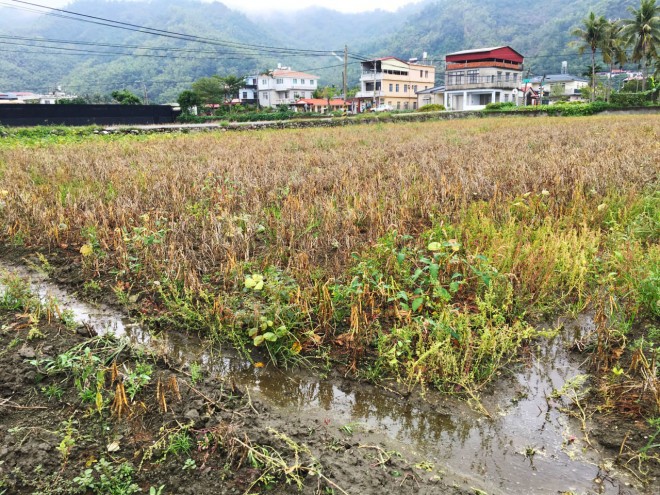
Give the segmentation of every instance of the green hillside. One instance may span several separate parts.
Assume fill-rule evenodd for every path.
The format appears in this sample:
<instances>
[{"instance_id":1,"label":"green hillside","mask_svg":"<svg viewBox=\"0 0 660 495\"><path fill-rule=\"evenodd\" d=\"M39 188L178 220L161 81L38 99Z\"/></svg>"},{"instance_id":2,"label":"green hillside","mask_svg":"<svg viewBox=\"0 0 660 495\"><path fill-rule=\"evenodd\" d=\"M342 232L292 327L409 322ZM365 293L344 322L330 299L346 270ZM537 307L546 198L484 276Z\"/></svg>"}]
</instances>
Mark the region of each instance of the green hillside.
<instances>
[{"instance_id":1,"label":"green hillside","mask_svg":"<svg viewBox=\"0 0 660 495\"><path fill-rule=\"evenodd\" d=\"M80 0L65 8L70 11L152 28L218 40L216 44L202 44L173 37L155 36L128 29L117 29L96 23L82 22L56 16L44 16L0 5L0 91L31 90L37 92L51 91L59 84L67 91L82 94L108 94L113 90L126 88L142 96L146 87L149 99L156 102L172 101L197 78L214 74L244 75L275 67L278 63L318 74L322 84L341 84L342 65L338 57L328 54L312 56L301 50L338 50L348 45L350 54L369 56L393 55L401 58L420 57L424 51L437 66L441 82L444 55L449 52L473 47L509 44L526 56L526 65L531 74L559 71L562 60L568 60L570 72L581 73L588 64L587 57L578 57L574 48L568 46L571 31L592 10L609 18L626 17L626 6L638 4L638 0L548 0L538 7L521 0L433 0L403 7L397 12L376 11L367 13L344 14L323 8L310 8L294 13L276 13L250 18L217 2L210 3L193 0L112 1ZM85 42L89 45L33 43L32 38ZM359 77L359 63L352 57L348 79L353 86ZM288 47L292 51L282 51L268 47Z\"/></svg>"}]
</instances>

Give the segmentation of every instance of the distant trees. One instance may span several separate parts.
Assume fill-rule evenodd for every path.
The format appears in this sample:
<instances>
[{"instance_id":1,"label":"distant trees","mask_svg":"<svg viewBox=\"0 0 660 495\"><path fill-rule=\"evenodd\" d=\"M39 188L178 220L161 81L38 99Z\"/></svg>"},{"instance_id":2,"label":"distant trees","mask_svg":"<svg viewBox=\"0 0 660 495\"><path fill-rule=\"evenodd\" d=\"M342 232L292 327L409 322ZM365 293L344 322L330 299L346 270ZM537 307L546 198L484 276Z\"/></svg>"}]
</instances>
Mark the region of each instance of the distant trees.
<instances>
[{"instance_id":1,"label":"distant trees","mask_svg":"<svg viewBox=\"0 0 660 495\"><path fill-rule=\"evenodd\" d=\"M609 21L606 27L603 40L601 45L603 61L609 65L610 73L606 95L606 101L610 101L612 89L612 73L615 65L622 66L627 60L625 41L621 35L622 27L621 23L617 21Z\"/></svg>"},{"instance_id":2,"label":"distant trees","mask_svg":"<svg viewBox=\"0 0 660 495\"><path fill-rule=\"evenodd\" d=\"M200 100L200 104L209 105L220 105L230 103L232 99L238 96L240 90L245 84L244 78L233 75L222 77L218 75L214 75L209 77L204 77L197 80L192 84L192 92L196 94Z\"/></svg>"},{"instance_id":3,"label":"distant trees","mask_svg":"<svg viewBox=\"0 0 660 495\"><path fill-rule=\"evenodd\" d=\"M641 0L639 9L635 9L630 6L628 10L633 14L633 19L623 19L622 24L621 35L632 48L632 56L630 57L633 62L640 63L643 59L643 75L642 90L646 90L646 81L648 74L648 70L652 63L658 64L658 50L660 47L660 6L656 5L656 0Z\"/></svg>"},{"instance_id":4,"label":"distant trees","mask_svg":"<svg viewBox=\"0 0 660 495\"><path fill-rule=\"evenodd\" d=\"M177 100L183 114L191 114L194 107L197 107L202 104L202 100L198 93L190 90L186 90L181 93Z\"/></svg>"},{"instance_id":5,"label":"distant trees","mask_svg":"<svg viewBox=\"0 0 660 495\"><path fill-rule=\"evenodd\" d=\"M140 98L131 92L125 89L123 90L118 90L111 93L112 98L120 104L125 105L140 105L142 102Z\"/></svg>"},{"instance_id":6,"label":"distant trees","mask_svg":"<svg viewBox=\"0 0 660 495\"><path fill-rule=\"evenodd\" d=\"M582 21L582 26L574 30L571 34L579 39L578 52L583 53L588 49L591 53L591 100L595 99L596 50L601 50L603 61L610 67L610 80L605 98L609 101L611 93L611 75L614 65L622 65L629 60L636 63L643 63L642 91L645 91L650 67L655 67L656 74L660 68L658 53L660 49L660 6L656 5L656 0L640 0L640 7L636 9L632 7L627 8L633 16L631 19L623 19L619 21L608 21L603 16L597 17L593 11ZM628 57L627 49L633 52Z\"/></svg>"},{"instance_id":7,"label":"distant trees","mask_svg":"<svg viewBox=\"0 0 660 495\"><path fill-rule=\"evenodd\" d=\"M606 36L608 22L604 16L597 17L593 11L582 21L582 27L572 31L572 35L579 38L581 43L578 46L578 52L582 55L588 48L591 53L591 66L592 70L591 77L592 95L591 100L594 102L596 81L595 82L596 64L596 51L601 47Z\"/></svg>"}]
</instances>

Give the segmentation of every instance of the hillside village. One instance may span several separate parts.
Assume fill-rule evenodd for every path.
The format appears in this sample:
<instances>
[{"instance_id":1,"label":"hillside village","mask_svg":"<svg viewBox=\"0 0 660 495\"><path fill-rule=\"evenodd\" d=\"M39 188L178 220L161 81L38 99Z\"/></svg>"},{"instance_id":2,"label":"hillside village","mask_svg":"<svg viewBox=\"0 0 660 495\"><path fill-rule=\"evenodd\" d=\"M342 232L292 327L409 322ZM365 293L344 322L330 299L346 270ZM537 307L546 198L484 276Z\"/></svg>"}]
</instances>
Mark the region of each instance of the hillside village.
<instances>
[{"instance_id":1,"label":"hillside village","mask_svg":"<svg viewBox=\"0 0 660 495\"><path fill-rule=\"evenodd\" d=\"M226 100L225 104L270 108L286 107L297 112L327 113L344 109L354 113L370 111L413 111L428 105L442 105L445 109L456 111L484 109L490 103L511 103L516 106L588 101L582 88L588 88L590 80L569 73L566 61L562 65L560 73L530 77L525 73L524 56L508 45L466 50L447 54L445 73L436 73L436 67L427 61L425 53L421 59L413 58L405 61L393 56L383 57L362 62L359 85L353 97L346 98L331 96L327 98L319 97L323 89L319 75L300 72L280 64L276 69L265 73L246 76L243 85L233 97ZM32 103L53 104L63 101L75 100L78 96L69 94L60 88L48 94L42 95L21 91L0 93L0 103L28 104ZM620 84L641 79L641 72L618 69L611 72L598 72L598 77L604 80L618 78ZM205 113L213 109L215 105L209 104L198 110ZM442 85L435 85L439 78L446 82Z\"/></svg>"}]
</instances>

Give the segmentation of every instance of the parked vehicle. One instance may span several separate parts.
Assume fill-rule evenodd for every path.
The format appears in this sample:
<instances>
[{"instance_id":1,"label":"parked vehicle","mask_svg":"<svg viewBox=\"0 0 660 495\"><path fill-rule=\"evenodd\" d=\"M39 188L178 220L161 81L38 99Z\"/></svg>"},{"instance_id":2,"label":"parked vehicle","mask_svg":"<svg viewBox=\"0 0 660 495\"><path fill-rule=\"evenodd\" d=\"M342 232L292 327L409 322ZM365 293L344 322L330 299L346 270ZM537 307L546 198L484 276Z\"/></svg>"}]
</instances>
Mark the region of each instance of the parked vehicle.
<instances>
[{"instance_id":1,"label":"parked vehicle","mask_svg":"<svg viewBox=\"0 0 660 495\"><path fill-rule=\"evenodd\" d=\"M373 112L388 112L393 110L393 108L391 105L385 104L381 104L371 110Z\"/></svg>"}]
</instances>

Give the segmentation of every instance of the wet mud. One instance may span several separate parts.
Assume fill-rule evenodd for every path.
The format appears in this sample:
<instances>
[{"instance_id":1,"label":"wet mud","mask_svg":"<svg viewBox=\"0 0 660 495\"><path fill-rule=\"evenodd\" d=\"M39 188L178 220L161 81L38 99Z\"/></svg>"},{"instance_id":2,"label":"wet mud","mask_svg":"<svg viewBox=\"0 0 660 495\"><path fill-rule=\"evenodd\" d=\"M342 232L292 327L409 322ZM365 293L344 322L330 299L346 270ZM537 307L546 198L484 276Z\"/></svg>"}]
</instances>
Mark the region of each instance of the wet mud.
<instances>
[{"instance_id":1,"label":"wet mud","mask_svg":"<svg viewBox=\"0 0 660 495\"><path fill-rule=\"evenodd\" d=\"M563 328L554 339L529 345L522 363L501 378L482 398L488 417L466 403L428 390L409 393L394 385L381 386L363 383L333 373L322 379L316 370L281 370L269 366L259 367L229 349L213 349L198 339L175 332L153 336L113 308L100 304L86 304L42 275L5 263L0 268L31 277L34 289L43 297L56 297L62 306L73 311L78 322L93 333L108 333L131 342L132 347L147 349L159 357L159 365L184 377L192 365L200 364L205 372L204 389L211 395L225 389L237 390L249 404L241 414L240 427L253 443L273 444L273 431L281 432L310 448L324 467L324 473L348 493L474 493L503 494L637 494L654 493L653 483L646 485L615 466L616 441L601 446L591 434L599 428L589 422L586 436L581 423L571 412L574 407L571 395L555 393L586 374L577 357L569 351L573 341L594 325L589 316L552 322L551 328ZM27 367L19 350L3 353L0 376L7 377L22 367L21 377L6 381L15 385L1 391L0 399L9 396L14 403L25 390L34 390L34 370ZM188 473L178 471L165 477L166 493L211 493L209 486L227 485L227 493L243 493L249 472L233 484L212 477L222 470L217 466L208 472L209 484L192 492ZM42 460L53 440L38 438L13 450L0 451L0 474L19 464L20 450L30 444L25 458ZM182 407L178 414L201 418L198 428L213 428L212 422L229 420L203 412L209 405L203 402L192 408L198 416ZM303 491L310 493L326 493L309 479ZM0 444L12 443L4 418ZM46 339L37 352L55 346ZM20 422L21 410L11 410L9 414L20 416L9 423ZM282 493L294 493L293 487L280 487ZM3 331L3 344L8 346L10 336ZM45 461L46 470L55 468Z\"/></svg>"}]
</instances>

